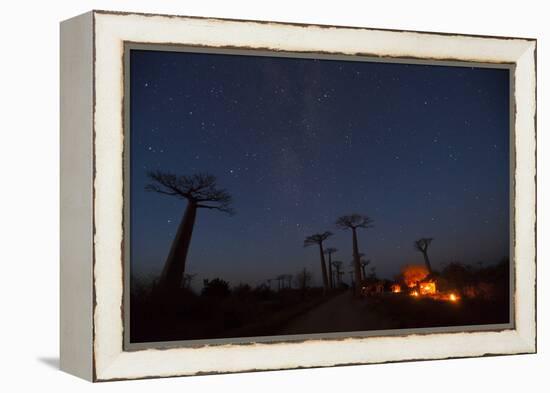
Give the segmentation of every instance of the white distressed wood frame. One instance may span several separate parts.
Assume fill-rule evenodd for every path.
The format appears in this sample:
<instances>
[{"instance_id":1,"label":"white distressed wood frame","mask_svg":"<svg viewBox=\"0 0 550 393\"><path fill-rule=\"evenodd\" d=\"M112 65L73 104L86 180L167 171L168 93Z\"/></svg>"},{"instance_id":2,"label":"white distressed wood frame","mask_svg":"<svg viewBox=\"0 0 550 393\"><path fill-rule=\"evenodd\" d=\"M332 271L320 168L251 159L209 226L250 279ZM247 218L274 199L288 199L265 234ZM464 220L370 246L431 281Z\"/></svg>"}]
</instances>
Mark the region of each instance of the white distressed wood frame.
<instances>
[{"instance_id":1,"label":"white distressed wood frame","mask_svg":"<svg viewBox=\"0 0 550 393\"><path fill-rule=\"evenodd\" d=\"M104 12L94 11L61 23L61 369L92 381L308 367L507 354L532 353L536 350L536 41L532 39L503 38L336 27ZM232 344L194 348L153 349L123 351L123 145L123 54L125 42L239 48L384 57L514 64L515 112L514 139L510 149L515 150L513 225L515 229L513 255L515 263L515 328L499 331L421 334L402 336L357 338L333 340L314 339L298 343L257 343L249 345Z\"/></svg>"}]
</instances>

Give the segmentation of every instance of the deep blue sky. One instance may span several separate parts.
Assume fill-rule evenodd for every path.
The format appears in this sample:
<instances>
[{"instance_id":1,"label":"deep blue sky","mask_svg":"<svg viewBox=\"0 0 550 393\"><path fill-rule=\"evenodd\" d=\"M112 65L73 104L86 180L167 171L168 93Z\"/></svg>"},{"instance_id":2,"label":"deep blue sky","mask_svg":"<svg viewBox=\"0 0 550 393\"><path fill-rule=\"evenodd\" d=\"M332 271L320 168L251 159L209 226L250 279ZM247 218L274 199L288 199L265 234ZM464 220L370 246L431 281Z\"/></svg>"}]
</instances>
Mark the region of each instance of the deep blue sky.
<instances>
[{"instance_id":1,"label":"deep blue sky","mask_svg":"<svg viewBox=\"0 0 550 393\"><path fill-rule=\"evenodd\" d=\"M340 249L334 258L344 261L347 272L351 254L351 234L334 228L336 217L354 212L370 215L375 221L375 228L359 231L359 247L381 276L390 278L406 263L422 263L422 255L413 249L413 241L420 237L434 237L430 252L433 266L438 268L451 261L492 263L509 254L509 70L499 69L398 64L131 50L131 263L133 275L156 275L161 270L185 206L184 200L145 191L147 171L159 169L183 175L210 171L234 197L235 216L203 209L199 211L187 263L187 272L198 274L194 282L200 286L203 278L221 277L234 284L241 282L256 284L282 273L294 274L305 266L313 272L315 281L320 282L319 256L316 248L303 248L303 239L312 233L329 230L335 234L325 245Z\"/></svg>"}]
</instances>

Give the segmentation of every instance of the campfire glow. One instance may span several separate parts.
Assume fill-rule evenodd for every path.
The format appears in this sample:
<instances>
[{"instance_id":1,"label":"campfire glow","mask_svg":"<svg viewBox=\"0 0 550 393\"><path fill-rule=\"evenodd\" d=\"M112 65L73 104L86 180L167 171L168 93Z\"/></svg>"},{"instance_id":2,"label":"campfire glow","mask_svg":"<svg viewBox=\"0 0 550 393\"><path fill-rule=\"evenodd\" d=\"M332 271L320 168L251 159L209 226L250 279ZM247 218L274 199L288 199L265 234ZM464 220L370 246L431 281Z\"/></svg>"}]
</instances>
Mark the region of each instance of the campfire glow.
<instances>
[{"instance_id":1,"label":"campfire glow","mask_svg":"<svg viewBox=\"0 0 550 393\"><path fill-rule=\"evenodd\" d=\"M456 294L452 293L450 294L448 299L453 302L456 302L459 298Z\"/></svg>"},{"instance_id":2,"label":"campfire glow","mask_svg":"<svg viewBox=\"0 0 550 393\"><path fill-rule=\"evenodd\" d=\"M442 292L438 291L437 282L429 273L426 267L422 265L405 265L402 269L402 273L403 281L408 288L408 294L413 297L428 297L435 300L454 302L458 302L460 300L460 296L455 292L446 291ZM391 286L391 291L395 293L401 292L401 287L398 283Z\"/></svg>"},{"instance_id":3,"label":"campfire glow","mask_svg":"<svg viewBox=\"0 0 550 393\"><path fill-rule=\"evenodd\" d=\"M416 287L417 284L426 278L429 274L429 272L425 266L421 265L405 265L402 269L402 273L404 281L409 288Z\"/></svg>"},{"instance_id":4,"label":"campfire glow","mask_svg":"<svg viewBox=\"0 0 550 393\"><path fill-rule=\"evenodd\" d=\"M436 290L436 283L432 281L427 281L429 282L423 282L419 283L419 291L421 295L435 295L437 291Z\"/></svg>"}]
</instances>

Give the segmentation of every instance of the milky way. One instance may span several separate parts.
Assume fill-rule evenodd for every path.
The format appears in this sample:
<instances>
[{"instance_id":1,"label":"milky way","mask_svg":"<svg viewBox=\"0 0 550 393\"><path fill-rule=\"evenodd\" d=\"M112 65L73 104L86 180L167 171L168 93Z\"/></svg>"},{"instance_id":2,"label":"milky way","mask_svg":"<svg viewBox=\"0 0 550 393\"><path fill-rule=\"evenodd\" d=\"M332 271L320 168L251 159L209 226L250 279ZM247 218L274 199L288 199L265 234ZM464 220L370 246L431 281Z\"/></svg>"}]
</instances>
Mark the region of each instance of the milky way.
<instances>
[{"instance_id":1,"label":"milky way","mask_svg":"<svg viewBox=\"0 0 550 393\"><path fill-rule=\"evenodd\" d=\"M504 69L416 65L132 50L131 55L131 233L132 273L153 275L161 269L186 203L181 200L145 191L147 171L159 169L180 174L210 172L234 197L234 217L211 211L199 211L188 259L188 270L201 278L221 277L234 283L245 282L256 284L281 273L295 273L305 266L320 280L318 256L314 249L303 248L304 236L329 229L335 234L326 244L339 249L334 258L343 261L347 272L351 254L351 235L334 227L337 216L355 212L369 215L375 222L374 228L359 232L359 247L381 276L392 277L404 263L422 262L422 256L411 246L418 237L434 237L430 255L436 269L451 261L492 263L508 255L509 241L509 72Z\"/></svg>"}]
</instances>

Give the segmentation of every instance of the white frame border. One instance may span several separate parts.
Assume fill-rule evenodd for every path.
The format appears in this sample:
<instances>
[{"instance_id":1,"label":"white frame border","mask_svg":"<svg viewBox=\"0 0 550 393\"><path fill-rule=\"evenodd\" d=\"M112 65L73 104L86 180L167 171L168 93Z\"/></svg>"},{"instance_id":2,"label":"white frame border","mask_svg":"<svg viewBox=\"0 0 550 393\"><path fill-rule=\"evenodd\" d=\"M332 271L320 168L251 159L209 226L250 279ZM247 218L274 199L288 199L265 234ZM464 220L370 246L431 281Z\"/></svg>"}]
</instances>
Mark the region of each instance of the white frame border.
<instances>
[{"instance_id":1,"label":"white frame border","mask_svg":"<svg viewBox=\"0 0 550 393\"><path fill-rule=\"evenodd\" d=\"M95 11L93 15L94 75L94 147L94 239L93 380L106 380L313 367L428 359L536 352L536 129L536 40L516 39L335 27L136 14L126 14ZM123 323L121 310L123 302L123 145L123 54L125 41L131 42L262 49L295 52L314 52L437 60L451 60L515 64L515 145L516 161L514 190L515 262L515 329L491 332L436 333L432 334L383 337L353 338L337 340L310 340L298 343L259 343L246 345L232 344L194 348L151 349L123 352Z\"/></svg>"}]
</instances>

